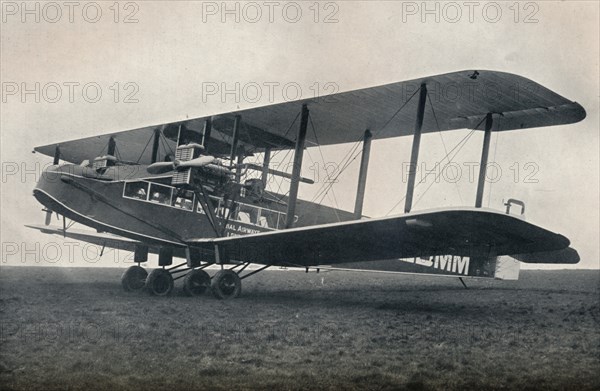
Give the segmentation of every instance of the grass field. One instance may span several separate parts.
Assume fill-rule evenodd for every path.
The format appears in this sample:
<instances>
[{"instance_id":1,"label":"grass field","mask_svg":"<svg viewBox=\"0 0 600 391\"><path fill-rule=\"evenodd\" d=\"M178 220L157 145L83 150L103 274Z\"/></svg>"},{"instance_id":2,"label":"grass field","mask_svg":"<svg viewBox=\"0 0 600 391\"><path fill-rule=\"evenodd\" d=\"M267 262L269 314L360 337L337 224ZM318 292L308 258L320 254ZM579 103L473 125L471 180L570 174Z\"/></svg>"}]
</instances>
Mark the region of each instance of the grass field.
<instances>
[{"instance_id":1,"label":"grass field","mask_svg":"<svg viewBox=\"0 0 600 391\"><path fill-rule=\"evenodd\" d=\"M177 292L169 298L150 297L142 293L124 293L118 282L123 269L13 268L0 268L0 389L245 389L414 389L600 389L600 271L522 271L520 282L470 281L467 291L455 279L364 274L350 272L304 273L300 271L267 271L245 280L241 299L220 302L211 296L188 298Z\"/></svg>"}]
</instances>

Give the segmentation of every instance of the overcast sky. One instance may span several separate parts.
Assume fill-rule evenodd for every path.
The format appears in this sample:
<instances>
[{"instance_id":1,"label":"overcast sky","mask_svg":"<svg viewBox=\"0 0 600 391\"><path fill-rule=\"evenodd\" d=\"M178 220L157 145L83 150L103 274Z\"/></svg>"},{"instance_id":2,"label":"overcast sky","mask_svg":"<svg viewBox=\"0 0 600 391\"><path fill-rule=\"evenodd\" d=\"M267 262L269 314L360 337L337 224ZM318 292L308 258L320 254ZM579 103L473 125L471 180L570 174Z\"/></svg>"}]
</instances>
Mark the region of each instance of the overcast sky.
<instances>
[{"instance_id":1,"label":"overcast sky","mask_svg":"<svg viewBox=\"0 0 600 391\"><path fill-rule=\"evenodd\" d=\"M1 47L2 108L1 113L2 190L1 201L3 264L18 264L22 254L6 256L6 243L16 244L22 250L25 243L39 243L38 255L49 241L62 243L60 238L51 238L25 228L23 224L44 222L40 204L31 196L36 180L36 164L47 164L51 158L30 153L35 146L288 100L301 91L303 97L355 89L466 69L486 69L514 73L533 80L586 108L588 118L577 124L494 134L489 160L497 163L503 173L495 183L487 185L484 205L503 210L502 201L514 197L527 203L527 220L569 237L583 259L577 267L599 268L599 7L597 2L428 2L426 13L421 2L359 1L319 2L123 2L78 2L77 4L30 2L26 11L20 2L2 2ZM374 141L364 211L369 216L385 216L405 194L401 165L410 157L410 138ZM462 179L457 184L442 180L427 191L431 179L417 188L415 210L444 206L473 205L476 184L469 182L465 165ZM466 130L423 136L420 159L431 169L452 147L468 134ZM324 202L349 210L353 208L358 164L356 160L341 178ZM475 134L454 161L459 163L480 161L481 134ZM326 161L339 162L351 145L322 148ZM311 148L303 169L309 177L312 160L321 161L319 151ZM319 185L301 185L300 196L310 199ZM233 89L238 82L241 93L221 95L222 89ZM24 93L23 89L34 90L39 82L39 103L35 93ZM260 99L255 99L255 85L260 85ZM71 259L55 263L69 267ZM214 94L206 93L216 86L220 90ZM104 259L97 264L115 264ZM25 263L35 264L34 255ZM391 212L401 213L402 205Z\"/></svg>"}]
</instances>

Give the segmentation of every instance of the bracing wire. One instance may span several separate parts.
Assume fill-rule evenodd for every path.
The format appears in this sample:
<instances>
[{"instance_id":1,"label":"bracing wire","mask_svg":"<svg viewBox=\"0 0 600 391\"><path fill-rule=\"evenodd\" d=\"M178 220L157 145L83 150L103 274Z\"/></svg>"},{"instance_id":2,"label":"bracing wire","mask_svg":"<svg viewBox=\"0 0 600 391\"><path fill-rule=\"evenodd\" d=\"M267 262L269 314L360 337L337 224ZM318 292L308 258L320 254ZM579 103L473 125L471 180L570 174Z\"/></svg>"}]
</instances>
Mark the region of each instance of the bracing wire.
<instances>
[{"instance_id":1,"label":"bracing wire","mask_svg":"<svg viewBox=\"0 0 600 391\"><path fill-rule=\"evenodd\" d=\"M427 93L427 97L434 117L439 136L441 140L446 156L448 153L448 151L444 140L442 134L441 128L440 128L436 113L428 90ZM459 187L457 182L454 182L461 204L463 203Z\"/></svg>"},{"instance_id":2,"label":"bracing wire","mask_svg":"<svg viewBox=\"0 0 600 391\"><path fill-rule=\"evenodd\" d=\"M174 156L174 154L172 150L166 141L161 137L160 139L159 137L159 142L162 147L164 151L165 156L167 156L169 153L168 149L167 151L167 146L168 146Z\"/></svg>"},{"instance_id":3,"label":"bracing wire","mask_svg":"<svg viewBox=\"0 0 600 391\"><path fill-rule=\"evenodd\" d=\"M450 164L464 146L480 125L484 122L486 118L484 117L466 136L461 139L457 145L453 148L442 158L438 164L448 158L448 161L436 176L434 180L421 195L414 204L415 205L418 203L431 187L437 180L447 165ZM404 201L407 195L405 195L386 213L386 217L388 215L400 205L402 201ZM425 182L426 177L423 177L414 187L413 191L420 185ZM448 156L458 148L458 149L452 158Z\"/></svg>"},{"instance_id":4,"label":"bracing wire","mask_svg":"<svg viewBox=\"0 0 600 391\"><path fill-rule=\"evenodd\" d=\"M291 123L286 131L283 136L283 138L285 138L299 117L301 113L301 111L299 111L294 119ZM274 159L283 149L279 149L281 150L277 150L271 157L271 159ZM289 152L291 149L286 150Z\"/></svg>"},{"instance_id":5,"label":"bracing wire","mask_svg":"<svg viewBox=\"0 0 600 391\"><path fill-rule=\"evenodd\" d=\"M419 202L427 192L433 185L435 183L436 183L443 171L457 156L460 152L461 149L465 146L467 142L474 133L476 129L474 129L470 131L470 132L465 138L463 143L459 149L456 152L441 169L439 174L437 174L432 182L419 197L414 203L413 206L417 205ZM423 182L424 180L426 178L423 178Z\"/></svg>"},{"instance_id":6,"label":"bracing wire","mask_svg":"<svg viewBox=\"0 0 600 391\"><path fill-rule=\"evenodd\" d=\"M166 137L162 131L160 131L160 140L163 140L164 144L168 147L171 154L174 155L175 155L175 153L168 142L167 138ZM165 153L168 154L168 153L165 147Z\"/></svg>"},{"instance_id":7,"label":"bracing wire","mask_svg":"<svg viewBox=\"0 0 600 391\"><path fill-rule=\"evenodd\" d=\"M136 161L136 163L140 163L139 162L143 156L150 142L153 139L154 133L153 131L152 134L149 138L145 146L140 155Z\"/></svg>"},{"instance_id":8,"label":"bracing wire","mask_svg":"<svg viewBox=\"0 0 600 391\"><path fill-rule=\"evenodd\" d=\"M351 149L344 157L342 160L343 164L340 165L342 166L339 170L333 181L327 184L322 185L325 186L320 189L315 196L312 201L315 201L318 197L324 198L323 193L328 191L333 185L337 180L342 173L351 165L362 152L362 148L357 152L355 153L356 149L361 145L362 136L355 143ZM373 137L374 137L384 130L391 122L404 108L414 97L419 90L416 90L409 98L406 102L403 103L400 107L386 122L382 127L378 129L373 132ZM347 158L346 162L343 161Z\"/></svg>"},{"instance_id":9,"label":"bracing wire","mask_svg":"<svg viewBox=\"0 0 600 391\"><path fill-rule=\"evenodd\" d=\"M311 126L320 155L323 162L323 164L325 164L325 160L324 155L322 151L321 145L318 139L318 137L314 123L312 119L312 115L309 114L309 119ZM336 207L337 208L339 209L339 205L334 191L332 186L331 189L332 197ZM331 180L329 172L325 168L324 170L327 176L327 181ZM337 216L337 210L336 215L338 218L339 221L339 216ZM314 161L311 156L311 160L314 162ZM308 153L308 148L307 151Z\"/></svg>"},{"instance_id":10,"label":"bracing wire","mask_svg":"<svg viewBox=\"0 0 600 391\"><path fill-rule=\"evenodd\" d=\"M335 198L335 194L332 190L332 194L328 197L334 202L335 206L335 208L333 208L335 214L337 219L338 219L338 222L341 221L340 217L338 213L339 206L338 203L336 196ZM315 162L310 153L308 149L307 148L307 153L312 163L314 164Z\"/></svg>"},{"instance_id":11,"label":"bracing wire","mask_svg":"<svg viewBox=\"0 0 600 391\"><path fill-rule=\"evenodd\" d=\"M495 142L494 147L493 162L496 162L496 155L498 144L498 140L500 132L496 132ZM488 195L487 206L489 207L491 199L492 189L493 182L492 181L489 185Z\"/></svg>"},{"instance_id":12,"label":"bracing wire","mask_svg":"<svg viewBox=\"0 0 600 391\"><path fill-rule=\"evenodd\" d=\"M115 155L117 156L115 156L119 161L123 161L122 157L119 150L118 146L115 142Z\"/></svg>"}]
</instances>

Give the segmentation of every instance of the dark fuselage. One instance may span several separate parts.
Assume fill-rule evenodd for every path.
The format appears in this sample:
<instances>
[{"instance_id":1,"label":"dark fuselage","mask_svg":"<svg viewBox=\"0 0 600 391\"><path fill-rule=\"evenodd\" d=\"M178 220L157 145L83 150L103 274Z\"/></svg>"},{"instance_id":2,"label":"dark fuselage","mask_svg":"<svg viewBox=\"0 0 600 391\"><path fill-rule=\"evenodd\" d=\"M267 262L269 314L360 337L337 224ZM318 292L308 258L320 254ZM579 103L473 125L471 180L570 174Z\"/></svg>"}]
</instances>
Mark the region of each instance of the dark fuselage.
<instances>
[{"instance_id":1,"label":"dark fuselage","mask_svg":"<svg viewBox=\"0 0 600 391\"><path fill-rule=\"evenodd\" d=\"M101 231L108 232L143 242L165 246L181 246L189 239L216 237L216 233L197 198L192 192L187 192L170 185L171 174L152 175L147 172L145 166L135 165L112 166L99 171L90 167L67 164L48 168L33 191L36 199L46 207L72 220ZM224 233L228 236L249 234L284 228L287 197L271 193L269 199L248 196L242 191L237 198L236 208L231 212L221 197L215 194L208 197L221 225L229 215ZM296 226L303 226L350 220L354 217L348 212L305 201L298 201L296 211Z\"/></svg>"}]
</instances>

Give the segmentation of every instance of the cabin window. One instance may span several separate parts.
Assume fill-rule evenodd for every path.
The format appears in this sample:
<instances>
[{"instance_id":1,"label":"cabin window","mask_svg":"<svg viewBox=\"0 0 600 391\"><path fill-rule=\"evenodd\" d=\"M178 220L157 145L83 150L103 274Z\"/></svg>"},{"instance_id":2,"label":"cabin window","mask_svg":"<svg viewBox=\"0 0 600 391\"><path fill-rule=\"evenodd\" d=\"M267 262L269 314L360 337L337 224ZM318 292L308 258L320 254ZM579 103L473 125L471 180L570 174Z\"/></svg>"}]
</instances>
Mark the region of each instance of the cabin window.
<instances>
[{"instance_id":1,"label":"cabin window","mask_svg":"<svg viewBox=\"0 0 600 391\"><path fill-rule=\"evenodd\" d=\"M237 202L235 209L231 212L230 220L238 221L246 224L258 226L271 229L283 228L285 225L286 217L286 213L249 204L241 203ZM213 196L209 196L212 205L215 207L214 212L218 218L227 218L231 209L223 206L223 199ZM205 213L200 203L198 203L197 210L198 213L205 214Z\"/></svg>"},{"instance_id":2,"label":"cabin window","mask_svg":"<svg viewBox=\"0 0 600 391\"><path fill-rule=\"evenodd\" d=\"M253 218L252 223L261 227L270 228L277 228L282 227L285 223L285 213L274 210L262 208L257 208L256 213L252 214Z\"/></svg>"},{"instance_id":3,"label":"cabin window","mask_svg":"<svg viewBox=\"0 0 600 391\"><path fill-rule=\"evenodd\" d=\"M179 208L187 210L193 210L194 200L194 192L187 190L175 190L173 198L173 206Z\"/></svg>"},{"instance_id":4,"label":"cabin window","mask_svg":"<svg viewBox=\"0 0 600 391\"><path fill-rule=\"evenodd\" d=\"M242 222L255 225L258 225L258 221L260 214L260 208L255 207L250 205L238 203L237 220Z\"/></svg>"},{"instance_id":5,"label":"cabin window","mask_svg":"<svg viewBox=\"0 0 600 391\"><path fill-rule=\"evenodd\" d=\"M183 210L190 211L194 211L195 197L194 192L187 190L174 188L170 186L144 181L132 181L130 182L125 182L123 192L123 197L143 201L150 202Z\"/></svg>"},{"instance_id":6,"label":"cabin window","mask_svg":"<svg viewBox=\"0 0 600 391\"><path fill-rule=\"evenodd\" d=\"M132 198L142 200L148 200L149 182L138 181L140 182L126 182L124 190L124 197Z\"/></svg>"},{"instance_id":7,"label":"cabin window","mask_svg":"<svg viewBox=\"0 0 600 391\"><path fill-rule=\"evenodd\" d=\"M211 200L211 204L215 206L213 210L213 212L217 215L221 212L219 211L220 207L220 204L221 200L217 197L209 196ZM206 214L201 202L197 202L197 212L202 214Z\"/></svg>"},{"instance_id":8,"label":"cabin window","mask_svg":"<svg viewBox=\"0 0 600 391\"><path fill-rule=\"evenodd\" d=\"M150 187L149 196L149 201L152 202L167 205L171 205L172 192L172 188L167 186L160 185L153 182Z\"/></svg>"}]
</instances>

